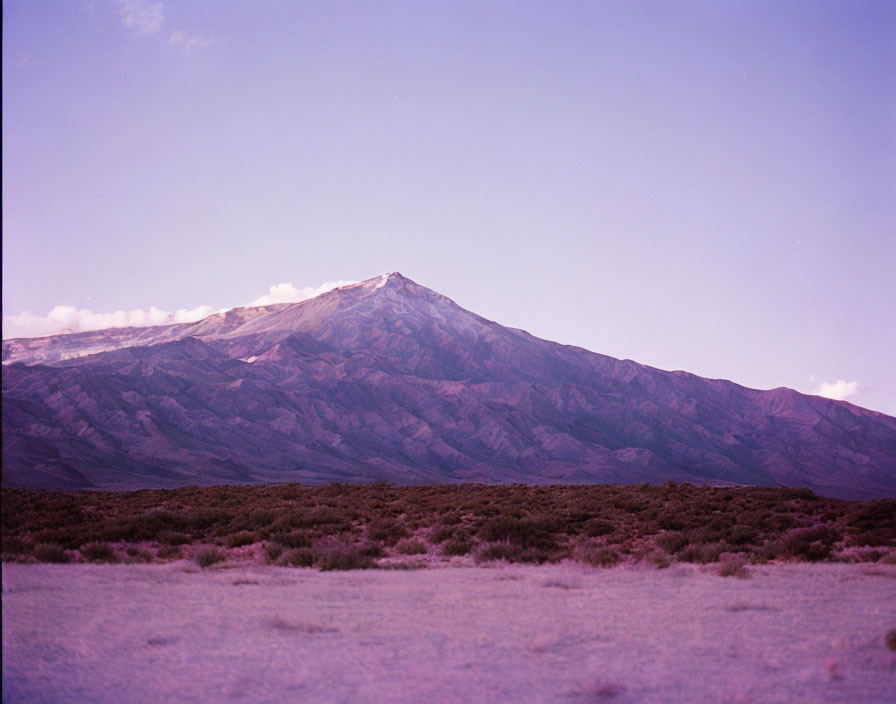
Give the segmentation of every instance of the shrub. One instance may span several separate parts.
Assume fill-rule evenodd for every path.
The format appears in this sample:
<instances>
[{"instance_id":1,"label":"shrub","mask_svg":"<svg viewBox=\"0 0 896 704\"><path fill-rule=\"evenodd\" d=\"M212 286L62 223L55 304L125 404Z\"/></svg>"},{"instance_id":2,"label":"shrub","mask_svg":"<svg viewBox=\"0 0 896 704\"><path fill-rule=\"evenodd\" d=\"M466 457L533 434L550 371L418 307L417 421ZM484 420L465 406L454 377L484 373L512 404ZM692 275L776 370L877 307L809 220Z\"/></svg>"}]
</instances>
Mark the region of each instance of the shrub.
<instances>
[{"instance_id":1,"label":"shrub","mask_svg":"<svg viewBox=\"0 0 896 704\"><path fill-rule=\"evenodd\" d=\"M896 551L890 551L879 560L880 564L896 565Z\"/></svg>"},{"instance_id":2,"label":"shrub","mask_svg":"<svg viewBox=\"0 0 896 704\"><path fill-rule=\"evenodd\" d=\"M441 547L442 554L448 556L456 556L468 554L472 548L472 544L470 541L461 539L453 539L444 542Z\"/></svg>"},{"instance_id":3,"label":"shrub","mask_svg":"<svg viewBox=\"0 0 896 704\"><path fill-rule=\"evenodd\" d=\"M594 518L587 521L583 524L583 529L585 534L590 537L598 537L615 532L616 528L615 524L607 520Z\"/></svg>"},{"instance_id":4,"label":"shrub","mask_svg":"<svg viewBox=\"0 0 896 704\"><path fill-rule=\"evenodd\" d=\"M474 553L474 560L478 563L502 560L510 562L528 562L541 564L548 560L549 556L547 552L539 548L533 547L525 548L521 545L506 541L501 542L485 543L478 547Z\"/></svg>"},{"instance_id":5,"label":"shrub","mask_svg":"<svg viewBox=\"0 0 896 704\"><path fill-rule=\"evenodd\" d=\"M746 559L729 553L723 556L718 571L719 575L725 577L733 576L743 578L748 577L749 573L746 568Z\"/></svg>"},{"instance_id":6,"label":"shrub","mask_svg":"<svg viewBox=\"0 0 896 704\"><path fill-rule=\"evenodd\" d=\"M396 551L401 554L406 555L425 554L428 552L428 548L426 544L420 540L414 539L405 539L399 541L396 546Z\"/></svg>"},{"instance_id":7,"label":"shrub","mask_svg":"<svg viewBox=\"0 0 896 704\"><path fill-rule=\"evenodd\" d=\"M278 533L272 536L275 541L286 547L293 548L306 547L310 547L316 534L312 530L306 529L299 529L286 533Z\"/></svg>"},{"instance_id":8,"label":"shrub","mask_svg":"<svg viewBox=\"0 0 896 704\"><path fill-rule=\"evenodd\" d=\"M259 541L259 537L257 533L248 531L241 531L230 536L228 540L228 547L235 548L253 544Z\"/></svg>"},{"instance_id":9,"label":"shrub","mask_svg":"<svg viewBox=\"0 0 896 704\"><path fill-rule=\"evenodd\" d=\"M833 543L836 539L836 534L826 526L816 526L809 528L802 528L792 529L783 536L783 543L786 556L793 558L801 558L812 562L826 559L830 556Z\"/></svg>"},{"instance_id":10,"label":"shrub","mask_svg":"<svg viewBox=\"0 0 896 704\"><path fill-rule=\"evenodd\" d=\"M524 551L521 545L506 541L504 542L495 542L482 544L474 551L474 559L476 563L488 562L501 560L505 560L509 562L517 562L521 560Z\"/></svg>"},{"instance_id":11,"label":"shrub","mask_svg":"<svg viewBox=\"0 0 896 704\"><path fill-rule=\"evenodd\" d=\"M61 545L54 543L36 543L34 547L33 553L36 559L41 562L58 563L69 563L70 557L66 552Z\"/></svg>"},{"instance_id":12,"label":"shrub","mask_svg":"<svg viewBox=\"0 0 896 704\"><path fill-rule=\"evenodd\" d=\"M209 544L215 536L241 542L245 533L284 544L284 549L308 547L321 536L357 532L358 524L373 543L396 545L412 529L428 544L454 543L440 553L470 550L471 531L481 531L481 542L509 542L557 560L569 542L567 535L585 542L586 536L610 538L620 552L647 552L655 547L702 562L715 560L722 552L751 553L756 562L777 557L800 560L830 559L836 549L845 560L874 555L896 550L896 501L850 502L816 496L808 492L767 488L718 488L684 485L648 486L492 486L476 485L397 487L382 485L329 485L317 487L294 485L195 487L160 491L67 493L38 490L4 489L2 515L5 559L30 559L33 543L51 543L71 552L90 542L138 544L151 539L165 545ZM624 538L635 531L645 538L633 544ZM373 553L374 548L357 546L363 553Z\"/></svg>"},{"instance_id":13,"label":"shrub","mask_svg":"<svg viewBox=\"0 0 896 704\"><path fill-rule=\"evenodd\" d=\"M193 557L194 561L199 567L204 569L222 561L226 560L226 554L218 548L213 546L206 546L197 550Z\"/></svg>"},{"instance_id":14,"label":"shrub","mask_svg":"<svg viewBox=\"0 0 896 704\"><path fill-rule=\"evenodd\" d=\"M152 561L152 554L135 546L131 546L127 548L127 555L130 562L147 563Z\"/></svg>"},{"instance_id":15,"label":"shrub","mask_svg":"<svg viewBox=\"0 0 896 704\"><path fill-rule=\"evenodd\" d=\"M156 506L138 514L130 513L122 515L114 526L112 532L105 537L111 540L119 540L135 542L146 540L155 540L162 542L158 535L168 532L172 533L181 531L192 523L193 516L182 513L175 513Z\"/></svg>"},{"instance_id":16,"label":"shrub","mask_svg":"<svg viewBox=\"0 0 896 704\"><path fill-rule=\"evenodd\" d=\"M21 555L31 552L33 547L31 543L26 542L17 536L7 535L3 535L2 540L2 555Z\"/></svg>"},{"instance_id":17,"label":"shrub","mask_svg":"<svg viewBox=\"0 0 896 704\"><path fill-rule=\"evenodd\" d=\"M213 529L227 523L230 517L230 512L222 508L216 507L202 506L196 513L194 520L194 525L201 529Z\"/></svg>"},{"instance_id":18,"label":"shrub","mask_svg":"<svg viewBox=\"0 0 896 704\"><path fill-rule=\"evenodd\" d=\"M366 556L355 546L340 538L328 537L316 541L312 547L314 559L314 564L324 571L335 570L367 569L373 567L375 563L371 557Z\"/></svg>"},{"instance_id":19,"label":"shrub","mask_svg":"<svg viewBox=\"0 0 896 704\"><path fill-rule=\"evenodd\" d=\"M301 547L287 550L283 552L278 561L278 564L295 567L310 567L313 565L315 556L311 548L307 547Z\"/></svg>"},{"instance_id":20,"label":"shrub","mask_svg":"<svg viewBox=\"0 0 896 704\"><path fill-rule=\"evenodd\" d=\"M175 546L187 544L191 542L191 537L183 533L169 530L164 530L157 533L157 540L159 543L171 546Z\"/></svg>"},{"instance_id":21,"label":"shrub","mask_svg":"<svg viewBox=\"0 0 896 704\"><path fill-rule=\"evenodd\" d=\"M668 553L675 554L688 545L689 539L686 534L678 531L674 531L661 534L656 538L655 543L659 548Z\"/></svg>"},{"instance_id":22,"label":"shrub","mask_svg":"<svg viewBox=\"0 0 896 704\"><path fill-rule=\"evenodd\" d=\"M733 545L742 545L755 544L760 538L759 531L749 526L740 525L734 527L729 533L726 540Z\"/></svg>"},{"instance_id":23,"label":"shrub","mask_svg":"<svg viewBox=\"0 0 896 704\"><path fill-rule=\"evenodd\" d=\"M440 517L442 523L446 526L451 526L456 525L460 523L462 519L462 515L460 511L448 511L442 513Z\"/></svg>"},{"instance_id":24,"label":"shrub","mask_svg":"<svg viewBox=\"0 0 896 704\"><path fill-rule=\"evenodd\" d=\"M264 547L264 552L266 557L269 562L276 562L282 554L284 550L284 546L277 542L267 542Z\"/></svg>"},{"instance_id":25,"label":"shrub","mask_svg":"<svg viewBox=\"0 0 896 704\"><path fill-rule=\"evenodd\" d=\"M157 558L164 560L176 560L182 558L182 552L181 548L177 546L166 545L159 548L156 554Z\"/></svg>"},{"instance_id":26,"label":"shrub","mask_svg":"<svg viewBox=\"0 0 896 704\"><path fill-rule=\"evenodd\" d=\"M386 553L380 543L369 541L358 544L357 546L356 546L363 556L373 558L381 557Z\"/></svg>"},{"instance_id":27,"label":"shrub","mask_svg":"<svg viewBox=\"0 0 896 704\"><path fill-rule=\"evenodd\" d=\"M621 558L616 549L610 546L594 545L587 544L577 546L574 550L572 556L574 560L593 566L610 567L617 564Z\"/></svg>"},{"instance_id":28,"label":"shrub","mask_svg":"<svg viewBox=\"0 0 896 704\"><path fill-rule=\"evenodd\" d=\"M108 543L100 542L92 542L81 546L80 551L82 557L92 562L118 562L119 559L114 550Z\"/></svg>"},{"instance_id":29,"label":"shrub","mask_svg":"<svg viewBox=\"0 0 896 704\"><path fill-rule=\"evenodd\" d=\"M764 564L775 559L784 557L785 553L785 549L783 540L777 539L768 541L759 548L753 555L754 562L758 564Z\"/></svg>"},{"instance_id":30,"label":"shrub","mask_svg":"<svg viewBox=\"0 0 896 704\"><path fill-rule=\"evenodd\" d=\"M864 562L879 562L887 553L881 549L875 548L856 548L851 553L849 561ZM841 555L843 558L845 555Z\"/></svg>"},{"instance_id":31,"label":"shrub","mask_svg":"<svg viewBox=\"0 0 896 704\"><path fill-rule=\"evenodd\" d=\"M882 522L892 526L896 519L896 499L874 499L854 506L848 517L848 525L865 529L872 528Z\"/></svg>"},{"instance_id":32,"label":"shrub","mask_svg":"<svg viewBox=\"0 0 896 704\"><path fill-rule=\"evenodd\" d=\"M680 561L687 562L704 564L717 562L722 553L730 551L730 547L727 543L721 542L709 544L697 544L689 545L680 550L677 556Z\"/></svg>"},{"instance_id":33,"label":"shrub","mask_svg":"<svg viewBox=\"0 0 896 704\"><path fill-rule=\"evenodd\" d=\"M261 509L254 509L246 518L246 524L249 530L260 530L270 525L275 519L274 511Z\"/></svg>"},{"instance_id":34,"label":"shrub","mask_svg":"<svg viewBox=\"0 0 896 704\"><path fill-rule=\"evenodd\" d=\"M645 557L646 561L651 564L660 569L668 568L672 563L673 559L671 555L661 549L657 548L647 553Z\"/></svg>"},{"instance_id":35,"label":"shrub","mask_svg":"<svg viewBox=\"0 0 896 704\"><path fill-rule=\"evenodd\" d=\"M55 528L42 530L35 535L35 543L56 544L64 548L75 549L83 542L80 532L71 527L64 528Z\"/></svg>"},{"instance_id":36,"label":"shrub","mask_svg":"<svg viewBox=\"0 0 896 704\"><path fill-rule=\"evenodd\" d=\"M874 546L896 546L896 529L891 530L887 529L876 529L849 534L849 542L854 545L863 547Z\"/></svg>"},{"instance_id":37,"label":"shrub","mask_svg":"<svg viewBox=\"0 0 896 704\"><path fill-rule=\"evenodd\" d=\"M552 527L547 522L509 517L499 517L486 521L480 529L479 536L486 542L507 542L530 548L534 548L543 550L556 548L556 538L551 532Z\"/></svg>"},{"instance_id":38,"label":"shrub","mask_svg":"<svg viewBox=\"0 0 896 704\"><path fill-rule=\"evenodd\" d=\"M432 531L430 537L433 543L442 543L455 537L457 527L444 525L440 525L435 527Z\"/></svg>"},{"instance_id":39,"label":"shrub","mask_svg":"<svg viewBox=\"0 0 896 704\"><path fill-rule=\"evenodd\" d=\"M382 541L390 545L394 544L401 538L407 536L408 532L407 527L395 519L385 518L380 518L372 521L367 525L366 530L367 537L372 540Z\"/></svg>"},{"instance_id":40,"label":"shrub","mask_svg":"<svg viewBox=\"0 0 896 704\"><path fill-rule=\"evenodd\" d=\"M334 508L324 506L320 506L313 509L305 515L300 516L296 522L298 526L307 527L321 526L329 524L333 525L346 526L351 522L351 516L341 512Z\"/></svg>"}]
</instances>

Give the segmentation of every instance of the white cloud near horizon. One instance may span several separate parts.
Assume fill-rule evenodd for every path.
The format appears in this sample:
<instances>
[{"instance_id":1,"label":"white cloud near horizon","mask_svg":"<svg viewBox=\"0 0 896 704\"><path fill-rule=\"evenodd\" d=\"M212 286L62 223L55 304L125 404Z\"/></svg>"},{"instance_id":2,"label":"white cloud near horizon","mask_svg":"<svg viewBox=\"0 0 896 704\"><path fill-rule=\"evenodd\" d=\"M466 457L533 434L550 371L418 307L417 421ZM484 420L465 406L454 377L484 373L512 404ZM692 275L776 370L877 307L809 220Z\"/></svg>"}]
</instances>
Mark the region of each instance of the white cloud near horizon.
<instances>
[{"instance_id":1,"label":"white cloud near horizon","mask_svg":"<svg viewBox=\"0 0 896 704\"><path fill-rule=\"evenodd\" d=\"M827 398L837 400L844 400L861 392L861 390L858 382L854 381L848 381L841 379L832 382L823 382L816 388L811 393Z\"/></svg>"},{"instance_id":2,"label":"white cloud near horizon","mask_svg":"<svg viewBox=\"0 0 896 704\"><path fill-rule=\"evenodd\" d=\"M249 306L264 306L278 303L303 301L312 298L339 287L352 284L357 282L339 280L325 283L317 287L306 287L299 289L295 288L291 283L281 283L270 287L269 293L253 301Z\"/></svg>"},{"instance_id":3,"label":"white cloud near horizon","mask_svg":"<svg viewBox=\"0 0 896 704\"><path fill-rule=\"evenodd\" d=\"M69 305L56 305L45 317L26 311L18 315L3 316L2 333L3 340L22 337L40 337L49 335L126 327L141 327L194 322L219 312L225 312L228 308L219 309L206 305L201 305L191 309L182 309L172 312L152 306L148 310L138 309L128 311L120 310L113 313L98 313L85 308L80 309ZM338 287L356 282L341 281L325 282L317 287L297 288L290 283L282 283L270 287L269 293L245 305L252 306L263 306L278 303L297 302L309 299Z\"/></svg>"}]
</instances>

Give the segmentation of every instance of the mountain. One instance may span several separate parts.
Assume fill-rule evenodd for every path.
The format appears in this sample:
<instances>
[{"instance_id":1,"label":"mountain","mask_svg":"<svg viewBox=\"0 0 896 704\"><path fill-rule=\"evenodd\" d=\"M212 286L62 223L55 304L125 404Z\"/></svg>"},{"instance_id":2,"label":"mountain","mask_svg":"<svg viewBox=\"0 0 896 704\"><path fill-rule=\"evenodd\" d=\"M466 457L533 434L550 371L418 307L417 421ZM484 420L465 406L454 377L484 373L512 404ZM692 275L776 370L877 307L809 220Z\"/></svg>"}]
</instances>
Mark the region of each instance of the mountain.
<instances>
[{"instance_id":1,"label":"mountain","mask_svg":"<svg viewBox=\"0 0 896 704\"><path fill-rule=\"evenodd\" d=\"M760 391L679 371L669 372L541 339L485 319L395 272L296 303L230 310L193 323L3 341L3 484L64 488L138 488L238 482L327 481L591 483L688 481L693 483L803 486L825 495L853 498L896 495L896 418L859 407L782 388Z\"/></svg>"}]
</instances>

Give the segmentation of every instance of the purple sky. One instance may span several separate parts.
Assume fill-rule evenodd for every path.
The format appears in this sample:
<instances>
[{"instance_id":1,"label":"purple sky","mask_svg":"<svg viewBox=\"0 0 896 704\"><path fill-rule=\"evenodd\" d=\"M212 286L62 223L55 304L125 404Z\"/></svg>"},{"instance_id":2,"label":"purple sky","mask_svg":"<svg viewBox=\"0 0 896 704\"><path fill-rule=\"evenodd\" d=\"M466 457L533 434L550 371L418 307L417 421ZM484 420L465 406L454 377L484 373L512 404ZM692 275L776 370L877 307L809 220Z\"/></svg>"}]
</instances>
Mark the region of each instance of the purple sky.
<instances>
[{"instance_id":1,"label":"purple sky","mask_svg":"<svg viewBox=\"0 0 896 704\"><path fill-rule=\"evenodd\" d=\"M896 4L888 1L524 2L321 2L185 0L105 2L7 0L3 8L3 314L46 314L60 303L107 314L117 310L221 308L252 302L281 281L303 287L397 270L482 315L551 339L668 369L683 369L760 388L787 386L810 393L838 380L852 402L896 415ZM6 319L4 337L18 329Z\"/></svg>"}]
</instances>

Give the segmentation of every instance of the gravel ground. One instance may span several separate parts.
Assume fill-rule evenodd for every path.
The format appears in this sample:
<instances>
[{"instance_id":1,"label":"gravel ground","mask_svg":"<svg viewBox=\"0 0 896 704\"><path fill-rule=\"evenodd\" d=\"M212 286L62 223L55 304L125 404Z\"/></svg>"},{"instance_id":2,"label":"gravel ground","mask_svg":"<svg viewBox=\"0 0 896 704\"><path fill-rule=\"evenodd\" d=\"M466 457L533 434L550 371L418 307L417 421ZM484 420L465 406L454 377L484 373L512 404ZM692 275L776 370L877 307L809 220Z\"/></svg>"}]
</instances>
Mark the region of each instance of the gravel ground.
<instances>
[{"instance_id":1,"label":"gravel ground","mask_svg":"<svg viewBox=\"0 0 896 704\"><path fill-rule=\"evenodd\" d=\"M4 702L397 702L893 702L896 691L896 653L886 648L886 634L896 628L896 565L799 564L750 567L749 578L722 578L708 569L684 564L661 570L640 566L598 570L577 565L463 567L323 573L311 570L226 565L200 571L190 562L143 565L2 565L2 694Z\"/></svg>"}]
</instances>

